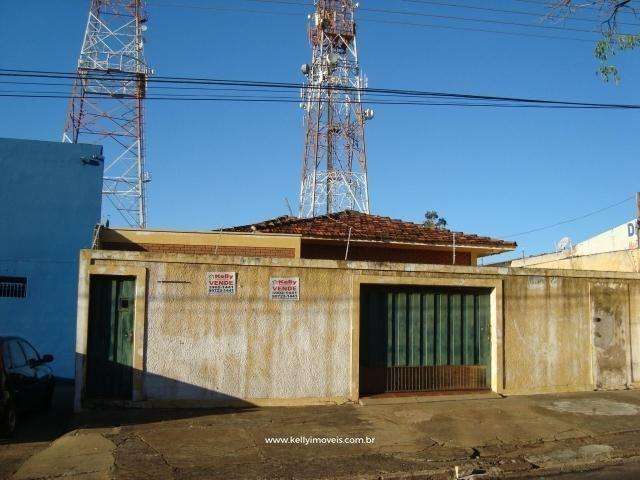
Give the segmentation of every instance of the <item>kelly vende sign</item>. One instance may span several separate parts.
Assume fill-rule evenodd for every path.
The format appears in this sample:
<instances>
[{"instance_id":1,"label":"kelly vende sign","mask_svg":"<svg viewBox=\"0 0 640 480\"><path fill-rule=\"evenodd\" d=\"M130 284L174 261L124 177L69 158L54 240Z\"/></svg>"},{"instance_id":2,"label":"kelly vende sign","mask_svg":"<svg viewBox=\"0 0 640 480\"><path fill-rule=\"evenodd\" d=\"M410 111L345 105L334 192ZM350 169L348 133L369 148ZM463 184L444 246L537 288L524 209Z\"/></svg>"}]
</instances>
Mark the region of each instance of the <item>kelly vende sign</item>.
<instances>
[{"instance_id":1,"label":"kelly vende sign","mask_svg":"<svg viewBox=\"0 0 640 480\"><path fill-rule=\"evenodd\" d=\"M298 277L292 277L288 278L270 278L270 299L275 300L299 300L300 282Z\"/></svg>"},{"instance_id":2,"label":"kelly vende sign","mask_svg":"<svg viewBox=\"0 0 640 480\"><path fill-rule=\"evenodd\" d=\"M207 272L206 277L207 291L208 295L234 295L236 292L236 272Z\"/></svg>"}]
</instances>

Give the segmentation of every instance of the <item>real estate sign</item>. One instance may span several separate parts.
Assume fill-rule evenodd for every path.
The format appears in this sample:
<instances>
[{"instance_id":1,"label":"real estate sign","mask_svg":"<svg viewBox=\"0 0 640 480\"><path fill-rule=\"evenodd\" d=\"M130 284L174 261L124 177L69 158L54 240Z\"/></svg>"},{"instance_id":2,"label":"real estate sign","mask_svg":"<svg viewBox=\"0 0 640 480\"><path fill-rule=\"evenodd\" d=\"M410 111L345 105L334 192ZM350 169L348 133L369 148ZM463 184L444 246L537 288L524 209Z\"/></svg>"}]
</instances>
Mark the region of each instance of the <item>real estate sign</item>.
<instances>
[{"instance_id":1,"label":"real estate sign","mask_svg":"<svg viewBox=\"0 0 640 480\"><path fill-rule=\"evenodd\" d=\"M236 291L236 272L208 272L206 275L207 295L235 295Z\"/></svg>"},{"instance_id":2,"label":"real estate sign","mask_svg":"<svg viewBox=\"0 0 640 480\"><path fill-rule=\"evenodd\" d=\"M299 300L300 281L298 277L291 277L287 278L270 278L270 299L275 300Z\"/></svg>"}]
</instances>

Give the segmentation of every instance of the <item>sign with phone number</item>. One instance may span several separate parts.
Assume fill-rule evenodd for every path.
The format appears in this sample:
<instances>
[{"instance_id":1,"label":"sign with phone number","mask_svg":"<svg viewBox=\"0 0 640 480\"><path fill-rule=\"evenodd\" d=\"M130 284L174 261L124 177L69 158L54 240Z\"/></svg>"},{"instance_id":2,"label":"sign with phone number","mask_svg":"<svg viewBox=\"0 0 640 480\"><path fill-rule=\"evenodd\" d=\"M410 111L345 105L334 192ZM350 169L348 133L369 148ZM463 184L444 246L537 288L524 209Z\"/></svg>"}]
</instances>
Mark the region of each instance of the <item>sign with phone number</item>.
<instances>
[{"instance_id":1,"label":"sign with phone number","mask_svg":"<svg viewBox=\"0 0 640 480\"><path fill-rule=\"evenodd\" d=\"M270 278L270 292L269 297L273 300L291 300L295 301L299 300L300 282L298 277L291 277L287 278Z\"/></svg>"},{"instance_id":2,"label":"sign with phone number","mask_svg":"<svg viewBox=\"0 0 640 480\"><path fill-rule=\"evenodd\" d=\"M236 291L236 272L207 272L207 291L208 295L235 295Z\"/></svg>"}]
</instances>

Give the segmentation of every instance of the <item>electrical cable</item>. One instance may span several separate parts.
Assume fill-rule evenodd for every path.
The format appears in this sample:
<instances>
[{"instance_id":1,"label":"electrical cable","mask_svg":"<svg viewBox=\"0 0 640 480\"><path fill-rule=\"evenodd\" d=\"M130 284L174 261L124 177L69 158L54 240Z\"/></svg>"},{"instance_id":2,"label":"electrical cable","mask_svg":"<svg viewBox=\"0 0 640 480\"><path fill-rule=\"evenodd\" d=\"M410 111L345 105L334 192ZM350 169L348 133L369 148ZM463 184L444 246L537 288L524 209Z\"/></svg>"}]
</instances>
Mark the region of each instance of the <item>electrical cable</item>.
<instances>
[{"instance_id":1,"label":"electrical cable","mask_svg":"<svg viewBox=\"0 0 640 480\"><path fill-rule=\"evenodd\" d=\"M350 92L368 94L395 94L401 96L438 98L492 101L531 104L613 108L622 108L635 109L640 108L639 104L626 104L585 102L549 99L497 96L400 89L378 88L364 88L306 85L297 83L209 78L166 76L162 77L153 77L146 80L151 83L157 82L182 85L186 84L235 86L248 87L275 88L307 90L318 90ZM94 72L90 75L77 76L79 74L72 73L30 70L6 69L0 68L0 76L19 77L62 78L75 80L80 78L87 79L97 79L105 81L115 81L127 78L131 80L131 76L125 77L121 75L99 74Z\"/></svg>"},{"instance_id":2,"label":"electrical cable","mask_svg":"<svg viewBox=\"0 0 640 480\"><path fill-rule=\"evenodd\" d=\"M508 239L529 234L534 233L577 221L594 215L613 208L623 204L635 198L635 195L632 195L619 202L615 203L591 212L569 219L557 222L546 226L540 227L525 231L513 234L500 236L498 238Z\"/></svg>"},{"instance_id":3,"label":"electrical cable","mask_svg":"<svg viewBox=\"0 0 640 480\"><path fill-rule=\"evenodd\" d=\"M597 39L591 39L554 35L539 34L523 32L516 32L502 31L490 29L456 26L432 24L411 22L387 20L375 20L369 19L365 22L395 25L401 25L437 29L455 30L482 33L488 33L511 36L558 40L565 40L590 43L594 43Z\"/></svg>"},{"instance_id":4,"label":"electrical cable","mask_svg":"<svg viewBox=\"0 0 640 480\"><path fill-rule=\"evenodd\" d=\"M399 0L408 3L458 8L492 12L497 13L502 13L522 15L537 17L541 20L547 18L551 19L548 14L539 13L519 10L503 9L460 4L449 2L444 2L432 0ZM585 22L597 24L602 24L603 21L587 18L572 16L564 18L561 20ZM619 22L619 25L632 26L638 27L639 23ZM553 5L540 5L549 8L553 8Z\"/></svg>"},{"instance_id":5,"label":"electrical cable","mask_svg":"<svg viewBox=\"0 0 640 480\"><path fill-rule=\"evenodd\" d=\"M509 104L479 103L444 102L413 101L397 101L377 100L349 101L331 100L335 104L369 105L422 106L448 106L471 107L513 108L556 109L587 109L591 110L616 109L620 107L582 106ZM276 97L246 97L222 96L218 97L194 96L147 96L144 100L185 101L226 102L243 103L300 103L299 99ZM58 92L46 92L22 93L0 90L0 98L68 99L105 99L116 100L124 98L136 98L134 97L114 97L98 95L73 96ZM322 104L329 103L329 100L320 100Z\"/></svg>"},{"instance_id":6,"label":"electrical cable","mask_svg":"<svg viewBox=\"0 0 640 480\"><path fill-rule=\"evenodd\" d=\"M598 40L558 35L545 35L522 32L512 32L499 30L474 28L460 26L431 24L378 19L369 17L360 18L358 22L418 27L424 27L428 28L466 31L535 38L589 42ZM588 33L600 33L596 30L577 29L570 27L564 27L549 25L540 25L501 21L430 14L418 12L404 12L379 9L363 9L361 10L391 13L403 15L425 16L434 18L487 23L535 28L562 30L571 30ZM292 16L299 16L297 13L275 11L245 9L209 6L169 3L153 3L153 5L161 7L170 7L203 10L209 10L234 13L232 12Z\"/></svg>"},{"instance_id":7,"label":"electrical cable","mask_svg":"<svg viewBox=\"0 0 640 480\"><path fill-rule=\"evenodd\" d=\"M556 26L550 25L539 25L501 20L483 19L418 12L373 8L360 8L359 10L368 12L408 16L412 16L451 20L464 21L512 26L518 26L530 28L536 28L571 31L586 33L600 33L596 30L590 30L571 27ZM175 3L167 3L153 2L153 5L161 7L184 8L191 9L221 11L245 13L251 13L277 15L297 16L300 15L296 13L264 10L255 10L240 8L231 8L212 6L204 6ZM361 17L359 21L373 21L368 17ZM377 18L372 19L377 21Z\"/></svg>"}]
</instances>

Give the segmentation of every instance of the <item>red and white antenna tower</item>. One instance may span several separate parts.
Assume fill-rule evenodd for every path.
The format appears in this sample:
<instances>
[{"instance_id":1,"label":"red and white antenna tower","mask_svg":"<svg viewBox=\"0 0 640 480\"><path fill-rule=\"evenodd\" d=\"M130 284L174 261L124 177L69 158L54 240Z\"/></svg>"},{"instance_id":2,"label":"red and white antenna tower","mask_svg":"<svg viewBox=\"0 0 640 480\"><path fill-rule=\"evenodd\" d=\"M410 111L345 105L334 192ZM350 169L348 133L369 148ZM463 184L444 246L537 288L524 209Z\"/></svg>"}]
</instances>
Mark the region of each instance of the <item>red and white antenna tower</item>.
<instances>
[{"instance_id":1,"label":"red and white antenna tower","mask_svg":"<svg viewBox=\"0 0 640 480\"><path fill-rule=\"evenodd\" d=\"M146 93L147 76L153 73L146 65L143 54L144 46L143 33L146 29L145 0L91 0L89 14L63 136L63 141L72 143L83 142L103 144L105 159L103 185L103 195L130 226L145 228L147 224L145 186L149 179L145 166L144 115L143 103Z\"/></svg>"},{"instance_id":2,"label":"red and white antenna tower","mask_svg":"<svg viewBox=\"0 0 640 480\"><path fill-rule=\"evenodd\" d=\"M316 11L309 16L309 38L312 49L312 62L302 66L302 72L308 79L302 91L302 107L305 112L305 143L300 194L300 217L307 217L349 209L369 213L369 199L364 128L365 122L373 118L373 110L362 108L361 92L366 86L359 65L354 14L357 4L350 0L315 0Z\"/></svg>"}]
</instances>

